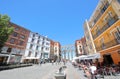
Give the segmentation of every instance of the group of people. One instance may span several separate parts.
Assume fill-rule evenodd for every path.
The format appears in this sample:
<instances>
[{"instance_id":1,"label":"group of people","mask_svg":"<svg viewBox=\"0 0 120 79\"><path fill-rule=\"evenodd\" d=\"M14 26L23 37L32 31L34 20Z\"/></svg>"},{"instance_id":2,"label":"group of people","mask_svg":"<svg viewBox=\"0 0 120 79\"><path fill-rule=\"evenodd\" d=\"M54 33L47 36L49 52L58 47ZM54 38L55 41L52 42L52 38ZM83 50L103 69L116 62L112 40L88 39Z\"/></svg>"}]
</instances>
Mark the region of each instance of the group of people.
<instances>
[{"instance_id":1,"label":"group of people","mask_svg":"<svg viewBox=\"0 0 120 79\"><path fill-rule=\"evenodd\" d=\"M66 61L65 60L59 61L61 60L55 60L57 61L53 60L51 61L52 65L56 64L57 65L61 64L63 61L64 66L66 63Z\"/></svg>"},{"instance_id":2,"label":"group of people","mask_svg":"<svg viewBox=\"0 0 120 79\"><path fill-rule=\"evenodd\" d=\"M95 75L100 74L102 78L103 77L105 76L103 75L112 75L110 74L114 75L116 73L120 73L120 62L117 66L113 65L115 66L111 65L106 65L106 66L99 62L97 58L94 62L91 60L83 60L79 62L78 62L76 66L79 66L77 67L82 68L88 79L97 79L97 76Z\"/></svg>"}]
</instances>

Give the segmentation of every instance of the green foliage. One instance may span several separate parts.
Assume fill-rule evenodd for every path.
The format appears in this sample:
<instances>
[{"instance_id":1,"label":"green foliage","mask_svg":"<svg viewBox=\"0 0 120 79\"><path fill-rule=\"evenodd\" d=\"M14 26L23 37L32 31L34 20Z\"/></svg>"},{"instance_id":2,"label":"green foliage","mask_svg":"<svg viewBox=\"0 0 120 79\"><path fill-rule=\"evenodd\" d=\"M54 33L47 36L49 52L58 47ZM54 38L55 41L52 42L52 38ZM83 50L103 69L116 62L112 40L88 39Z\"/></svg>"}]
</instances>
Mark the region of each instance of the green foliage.
<instances>
[{"instance_id":1,"label":"green foliage","mask_svg":"<svg viewBox=\"0 0 120 79\"><path fill-rule=\"evenodd\" d=\"M4 45L4 43L8 40L9 36L13 31L13 27L11 27L10 22L10 18L6 15L1 15L0 13L0 50Z\"/></svg>"}]
</instances>

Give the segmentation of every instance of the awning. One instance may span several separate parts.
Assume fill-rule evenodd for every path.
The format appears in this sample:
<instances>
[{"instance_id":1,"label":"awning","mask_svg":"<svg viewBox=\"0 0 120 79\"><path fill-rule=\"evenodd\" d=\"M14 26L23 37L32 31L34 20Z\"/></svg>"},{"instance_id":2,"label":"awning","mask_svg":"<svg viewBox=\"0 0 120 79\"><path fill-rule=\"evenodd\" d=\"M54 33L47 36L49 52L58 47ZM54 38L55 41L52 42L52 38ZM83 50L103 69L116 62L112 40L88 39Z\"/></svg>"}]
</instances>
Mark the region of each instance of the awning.
<instances>
[{"instance_id":1,"label":"awning","mask_svg":"<svg viewBox=\"0 0 120 79\"><path fill-rule=\"evenodd\" d=\"M100 53L95 53L97 54L86 55L88 56L83 59L97 59L101 58Z\"/></svg>"},{"instance_id":2,"label":"awning","mask_svg":"<svg viewBox=\"0 0 120 79\"><path fill-rule=\"evenodd\" d=\"M94 53L96 54L86 55L82 55L78 57L74 57L73 60L80 59L78 60L82 60L93 59L99 59L101 57L100 54L101 53Z\"/></svg>"},{"instance_id":3,"label":"awning","mask_svg":"<svg viewBox=\"0 0 120 79\"><path fill-rule=\"evenodd\" d=\"M30 57L26 57L26 58L23 59L38 59L40 58Z\"/></svg>"},{"instance_id":4,"label":"awning","mask_svg":"<svg viewBox=\"0 0 120 79\"><path fill-rule=\"evenodd\" d=\"M79 55L79 60L84 60L84 58L87 58L87 55L81 55L80 57Z\"/></svg>"}]
</instances>

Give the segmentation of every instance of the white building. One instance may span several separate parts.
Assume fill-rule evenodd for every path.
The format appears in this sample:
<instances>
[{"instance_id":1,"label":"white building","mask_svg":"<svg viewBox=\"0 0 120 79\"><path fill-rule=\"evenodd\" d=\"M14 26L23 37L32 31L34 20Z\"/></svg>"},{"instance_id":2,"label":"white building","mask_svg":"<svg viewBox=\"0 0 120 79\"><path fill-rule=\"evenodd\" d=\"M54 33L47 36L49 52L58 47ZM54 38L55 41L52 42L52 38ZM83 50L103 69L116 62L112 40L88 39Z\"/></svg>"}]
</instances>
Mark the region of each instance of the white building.
<instances>
[{"instance_id":1,"label":"white building","mask_svg":"<svg viewBox=\"0 0 120 79\"><path fill-rule=\"evenodd\" d=\"M27 44L24 56L23 55L23 59L22 62L29 63L39 63L41 58L42 59L45 58L43 59L47 58L48 59L49 58L50 50L50 42L47 37L43 36L42 36L37 33L30 32L30 33Z\"/></svg>"},{"instance_id":2,"label":"white building","mask_svg":"<svg viewBox=\"0 0 120 79\"><path fill-rule=\"evenodd\" d=\"M42 57L40 58L45 59L49 59L50 57L50 39L46 38L48 37L43 37L42 47L41 51L42 55L41 54Z\"/></svg>"}]
</instances>

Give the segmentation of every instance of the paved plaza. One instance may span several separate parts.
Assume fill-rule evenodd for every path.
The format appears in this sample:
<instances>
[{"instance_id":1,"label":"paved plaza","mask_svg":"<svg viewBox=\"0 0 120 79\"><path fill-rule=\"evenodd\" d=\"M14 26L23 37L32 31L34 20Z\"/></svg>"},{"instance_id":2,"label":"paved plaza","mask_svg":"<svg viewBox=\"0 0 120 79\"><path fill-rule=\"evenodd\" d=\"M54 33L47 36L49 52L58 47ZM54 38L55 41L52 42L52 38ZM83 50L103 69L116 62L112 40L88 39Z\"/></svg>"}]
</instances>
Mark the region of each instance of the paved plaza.
<instances>
[{"instance_id":1,"label":"paved plaza","mask_svg":"<svg viewBox=\"0 0 120 79\"><path fill-rule=\"evenodd\" d=\"M61 65L53 65L50 63L45 63L47 64L43 64L40 66L41 65L36 65L29 67L18 68L9 70L0 71L0 79L53 79L54 77L53 76L54 72L56 72L59 68Z\"/></svg>"},{"instance_id":2,"label":"paved plaza","mask_svg":"<svg viewBox=\"0 0 120 79\"><path fill-rule=\"evenodd\" d=\"M0 79L56 79L54 78L54 74L62 65L63 67L63 64L57 65L56 64L52 65L51 63L45 63L47 64L43 64L40 66L41 65L36 65L29 67L18 68L9 70L0 71ZM84 70L79 70L79 69L72 66L71 63L68 63L66 64L67 68L65 70L66 75L66 79L88 79L83 75L85 75L83 71ZM105 76L104 79L120 79L120 76ZM98 78L101 79L103 78Z\"/></svg>"}]
</instances>

